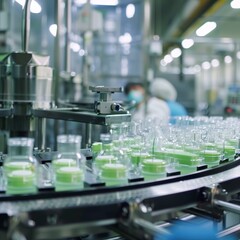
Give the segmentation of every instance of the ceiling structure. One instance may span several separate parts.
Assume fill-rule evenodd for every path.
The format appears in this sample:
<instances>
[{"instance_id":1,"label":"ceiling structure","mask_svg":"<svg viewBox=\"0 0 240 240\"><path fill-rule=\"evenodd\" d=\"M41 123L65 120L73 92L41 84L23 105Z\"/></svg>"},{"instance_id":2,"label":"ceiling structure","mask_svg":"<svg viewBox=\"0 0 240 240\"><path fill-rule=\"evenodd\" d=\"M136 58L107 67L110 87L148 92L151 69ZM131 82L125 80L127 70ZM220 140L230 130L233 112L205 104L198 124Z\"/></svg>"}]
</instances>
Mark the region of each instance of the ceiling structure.
<instances>
[{"instance_id":1,"label":"ceiling structure","mask_svg":"<svg viewBox=\"0 0 240 240\"><path fill-rule=\"evenodd\" d=\"M238 31L240 24L240 9L234 9L230 6L231 0L177 0L173 1L163 0L154 0L153 3L152 26L153 26L152 30L153 34L159 35L161 40L163 41L164 51L163 50L164 55L170 52L176 46L181 47L182 40L186 38L190 38L194 40L194 44L191 48L184 50L185 64L188 66L196 64L199 64L204 61L210 60L209 57L214 58L223 57L227 55L234 55L234 52L238 51L240 43L240 32ZM199 37L196 35L196 31L201 25L208 21L216 21L217 27L205 37Z\"/></svg>"}]
</instances>

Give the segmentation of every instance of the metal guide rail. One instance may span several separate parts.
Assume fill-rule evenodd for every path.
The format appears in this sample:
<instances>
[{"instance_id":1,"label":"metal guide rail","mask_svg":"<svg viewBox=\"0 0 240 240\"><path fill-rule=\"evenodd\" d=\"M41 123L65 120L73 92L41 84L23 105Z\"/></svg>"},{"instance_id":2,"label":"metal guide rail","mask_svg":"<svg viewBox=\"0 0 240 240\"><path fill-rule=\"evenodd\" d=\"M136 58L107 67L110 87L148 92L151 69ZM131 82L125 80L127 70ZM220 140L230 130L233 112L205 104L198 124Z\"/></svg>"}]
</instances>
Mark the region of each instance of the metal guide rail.
<instances>
[{"instance_id":1,"label":"metal guide rail","mask_svg":"<svg viewBox=\"0 0 240 240\"><path fill-rule=\"evenodd\" d=\"M240 213L240 207L236 206L237 201L231 203L233 194L240 192L240 159L237 160L208 170L203 170L189 175L172 177L150 182L138 182L124 186L91 188L79 191L55 192L45 190L36 194L11 196L3 194L0 195L0 237L12 236L14 233L19 232L29 239L57 239L63 237L72 237L97 232L101 232L105 229L114 231L127 236L133 235L131 239L144 239L141 231L148 233L149 240L155 235L165 231L155 227L152 223L156 220L165 220L168 218L166 214L173 214L179 211L185 211L199 216L210 217L218 221L222 221L224 209L235 212Z\"/></svg>"}]
</instances>

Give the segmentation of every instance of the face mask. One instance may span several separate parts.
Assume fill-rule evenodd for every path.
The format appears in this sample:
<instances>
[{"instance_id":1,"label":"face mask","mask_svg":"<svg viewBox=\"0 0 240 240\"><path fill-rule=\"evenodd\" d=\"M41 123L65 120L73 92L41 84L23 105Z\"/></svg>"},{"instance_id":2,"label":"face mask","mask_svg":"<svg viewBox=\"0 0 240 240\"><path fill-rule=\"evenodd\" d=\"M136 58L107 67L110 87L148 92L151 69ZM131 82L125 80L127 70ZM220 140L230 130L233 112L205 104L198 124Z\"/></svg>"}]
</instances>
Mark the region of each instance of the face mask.
<instances>
[{"instance_id":1,"label":"face mask","mask_svg":"<svg viewBox=\"0 0 240 240\"><path fill-rule=\"evenodd\" d=\"M128 99L129 101L133 101L137 103L137 104L142 102L144 98L143 94L139 91L135 90L131 90L128 95Z\"/></svg>"}]
</instances>

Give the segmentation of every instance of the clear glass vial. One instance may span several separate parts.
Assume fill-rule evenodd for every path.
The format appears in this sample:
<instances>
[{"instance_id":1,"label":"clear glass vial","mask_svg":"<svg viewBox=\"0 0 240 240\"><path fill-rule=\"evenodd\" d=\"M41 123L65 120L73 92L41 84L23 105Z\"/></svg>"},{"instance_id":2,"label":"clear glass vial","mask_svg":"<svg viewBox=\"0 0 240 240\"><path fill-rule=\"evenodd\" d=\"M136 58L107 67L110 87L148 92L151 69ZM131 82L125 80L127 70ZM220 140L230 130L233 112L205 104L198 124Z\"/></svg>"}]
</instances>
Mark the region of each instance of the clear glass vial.
<instances>
[{"instance_id":1,"label":"clear glass vial","mask_svg":"<svg viewBox=\"0 0 240 240\"><path fill-rule=\"evenodd\" d=\"M17 194L32 193L37 191L37 181L38 165L36 160L33 156L34 139L30 138L10 138L8 141L8 155L4 163L4 174L6 186L6 192L10 194Z\"/></svg>"},{"instance_id":2,"label":"clear glass vial","mask_svg":"<svg viewBox=\"0 0 240 240\"><path fill-rule=\"evenodd\" d=\"M57 137L57 149L58 153L56 158L53 161L53 169L57 169L61 167L71 167L75 166L80 167L84 169L85 167L85 157L81 154L80 149L81 151L81 141L82 137L79 135L60 135L58 136Z\"/></svg>"},{"instance_id":3,"label":"clear glass vial","mask_svg":"<svg viewBox=\"0 0 240 240\"><path fill-rule=\"evenodd\" d=\"M59 135L57 138L57 148L58 152L57 156L52 163L53 167L54 183L56 191L70 190L77 189L81 189L83 186L85 167L86 160L84 156L80 153L81 147L81 136L77 135Z\"/></svg>"}]
</instances>

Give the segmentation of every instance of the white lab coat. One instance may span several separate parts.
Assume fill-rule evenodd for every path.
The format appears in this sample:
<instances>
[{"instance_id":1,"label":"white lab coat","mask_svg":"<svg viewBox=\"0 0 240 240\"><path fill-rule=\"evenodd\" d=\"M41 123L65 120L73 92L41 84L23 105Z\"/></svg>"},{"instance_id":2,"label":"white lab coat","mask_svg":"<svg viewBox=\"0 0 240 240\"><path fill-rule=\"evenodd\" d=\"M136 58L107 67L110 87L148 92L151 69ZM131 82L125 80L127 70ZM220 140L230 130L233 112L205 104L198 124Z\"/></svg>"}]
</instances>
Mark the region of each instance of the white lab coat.
<instances>
[{"instance_id":1,"label":"white lab coat","mask_svg":"<svg viewBox=\"0 0 240 240\"><path fill-rule=\"evenodd\" d=\"M144 104L142 104L136 109L132 112L132 119L133 121L137 121L147 119L155 119L157 122L162 123L168 123L170 115L170 110L166 102L162 100L155 97L151 97L147 102L147 107L146 116L145 113L145 108Z\"/></svg>"}]
</instances>

